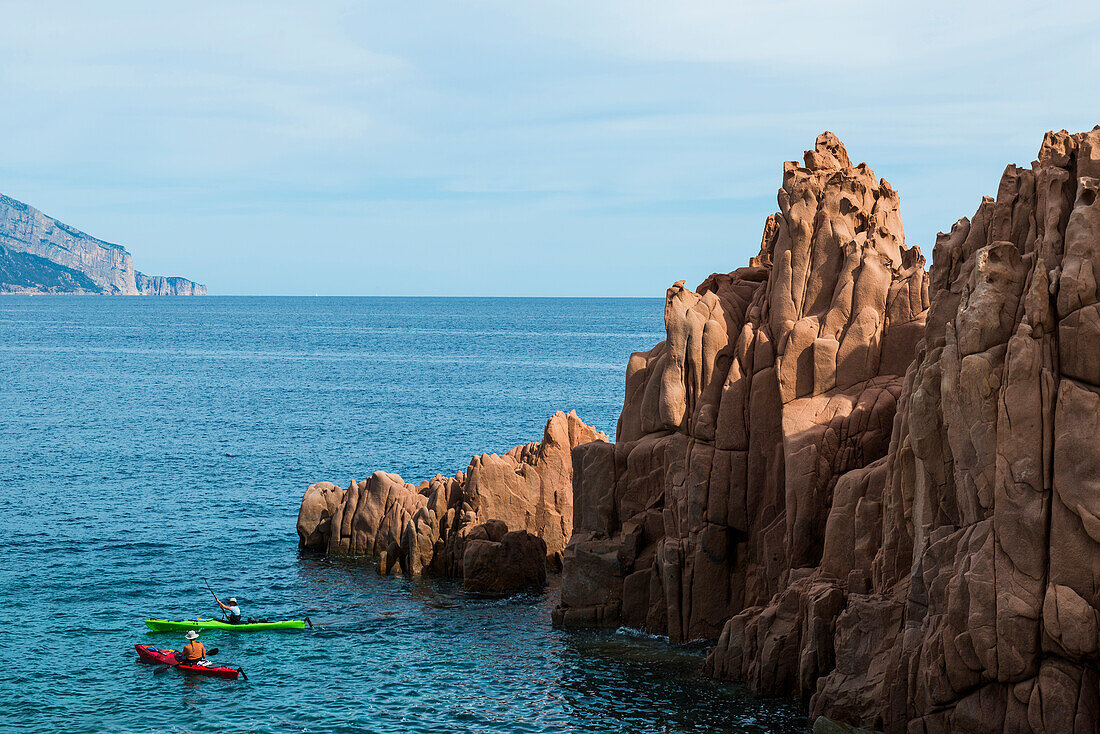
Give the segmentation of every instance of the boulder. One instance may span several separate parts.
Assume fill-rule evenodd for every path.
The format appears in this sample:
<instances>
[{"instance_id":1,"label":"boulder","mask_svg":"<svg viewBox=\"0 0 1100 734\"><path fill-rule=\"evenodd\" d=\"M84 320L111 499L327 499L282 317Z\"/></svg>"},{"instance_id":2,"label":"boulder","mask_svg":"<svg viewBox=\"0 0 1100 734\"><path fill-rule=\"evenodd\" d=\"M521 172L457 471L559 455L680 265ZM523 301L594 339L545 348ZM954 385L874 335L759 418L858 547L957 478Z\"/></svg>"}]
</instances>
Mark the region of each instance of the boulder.
<instances>
[{"instance_id":1,"label":"boulder","mask_svg":"<svg viewBox=\"0 0 1100 734\"><path fill-rule=\"evenodd\" d=\"M331 520L341 505L345 491L330 482L320 482L308 487L301 504L297 522L297 532L299 536L299 546L304 549L313 550L323 550L327 547L331 526Z\"/></svg>"},{"instance_id":2,"label":"boulder","mask_svg":"<svg viewBox=\"0 0 1100 734\"><path fill-rule=\"evenodd\" d=\"M496 527L489 531L485 524L475 527L467 537L463 558L464 588L468 591L487 593L498 593L545 585L547 581L546 561L547 545L542 539L523 530L504 532L505 524L496 520Z\"/></svg>"}]
</instances>

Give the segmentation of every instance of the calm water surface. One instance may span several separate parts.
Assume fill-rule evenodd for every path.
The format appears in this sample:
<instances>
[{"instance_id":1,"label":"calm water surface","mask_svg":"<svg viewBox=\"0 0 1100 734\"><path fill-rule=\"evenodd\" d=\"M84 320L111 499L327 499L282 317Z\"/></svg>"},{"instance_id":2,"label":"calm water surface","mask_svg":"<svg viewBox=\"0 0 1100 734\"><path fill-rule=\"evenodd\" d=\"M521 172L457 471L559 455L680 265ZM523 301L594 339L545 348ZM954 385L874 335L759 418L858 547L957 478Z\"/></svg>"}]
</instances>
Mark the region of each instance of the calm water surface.
<instances>
[{"instance_id":1,"label":"calm water surface","mask_svg":"<svg viewBox=\"0 0 1100 734\"><path fill-rule=\"evenodd\" d=\"M548 622L558 589L500 600L469 597L454 582L379 577L368 565L299 554L293 525L306 485L326 478L344 485L382 468L414 481L464 468L472 454L539 439L545 419L556 409L576 409L582 418L613 435L627 355L663 339L661 300L218 298L185 299L9 296L0 298L0 597L8 619L0 637L0 729L34 732L164 731L183 732L802 732L803 716L789 701L757 700L740 689L696 677L701 651L626 632L554 631ZM171 669L161 676L135 661L134 642L180 649L182 637L145 632L144 618L217 615L202 578L241 601L245 615L312 618L319 628L305 633L203 634L218 659L245 668L248 682L186 677Z\"/></svg>"}]
</instances>

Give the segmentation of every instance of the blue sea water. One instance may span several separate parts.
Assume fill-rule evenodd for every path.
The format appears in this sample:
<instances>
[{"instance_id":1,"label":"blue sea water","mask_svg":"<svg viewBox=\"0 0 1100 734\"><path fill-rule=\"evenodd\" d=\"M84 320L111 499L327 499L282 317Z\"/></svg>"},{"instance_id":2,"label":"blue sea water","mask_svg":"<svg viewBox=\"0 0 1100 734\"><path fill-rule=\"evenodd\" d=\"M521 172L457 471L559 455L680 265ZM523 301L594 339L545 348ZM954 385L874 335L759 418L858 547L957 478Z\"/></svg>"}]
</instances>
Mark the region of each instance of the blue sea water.
<instances>
[{"instance_id":1,"label":"blue sea water","mask_svg":"<svg viewBox=\"0 0 1100 734\"><path fill-rule=\"evenodd\" d=\"M187 299L7 296L0 299L0 554L0 730L36 732L802 732L804 716L794 702L756 699L741 689L697 676L702 650L623 631L555 631L548 620L559 587L499 600L468 596L452 581L380 577L367 563L299 554L294 526L300 498L307 484L326 479L342 484L383 468L412 481L465 468L471 455L538 439L552 411L576 409L582 418L613 436L628 355L663 339L661 300L585 299L207 298ZM318 628L300 633L204 633L205 645L221 649L216 659L245 669L248 682L193 677L136 663L135 642L180 649L181 636L146 632L144 618L218 615L203 578L222 594L237 596L246 615L311 618Z\"/></svg>"}]
</instances>

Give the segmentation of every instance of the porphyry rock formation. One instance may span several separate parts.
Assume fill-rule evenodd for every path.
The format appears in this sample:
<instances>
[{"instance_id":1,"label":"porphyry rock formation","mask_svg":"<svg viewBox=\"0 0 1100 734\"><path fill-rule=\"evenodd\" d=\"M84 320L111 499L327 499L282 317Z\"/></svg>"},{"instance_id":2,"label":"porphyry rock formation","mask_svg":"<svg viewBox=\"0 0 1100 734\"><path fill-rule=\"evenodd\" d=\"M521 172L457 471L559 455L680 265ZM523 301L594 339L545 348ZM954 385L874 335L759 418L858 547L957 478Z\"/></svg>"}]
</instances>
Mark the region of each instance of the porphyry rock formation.
<instances>
[{"instance_id":1,"label":"porphyry rock formation","mask_svg":"<svg viewBox=\"0 0 1100 734\"><path fill-rule=\"evenodd\" d=\"M631 625L669 636L673 642L718 638L727 620L742 610L763 604L818 564L825 541L825 521L838 478L885 455L903 376L923 331L928 299L921 252L905 248L897 193L863 164L853 166L838 139L824 133L802 165L787 163L779 196L780 212L767 219L760 252L748 265L727 275L712 275L693 293L678 282L667 292L665 314L668 339L646 353L633 354L627 367L626 398L615 443L580 446L574 454L575 531L565 557L561 605L554 616L559 624Z\"/></svg>"},{"instance_id":2,"label":"porphyry rock formation","mask_svg":"<svg viewBox=\"0 0 1100 734\"><path fill-rule=\"evenodd\" d=\"M309 486L303 498L297 525L300 547L336 555L377 556L382 573L432 574L470 579L471 589L490 591L514 587L516 579L531 579L531 583L545 583L545 566L560 567L561 555L573 530L571 450L578 445L608 441L606 436L583 423L574 413L556 412L546 423L542 441L518 446L502 455L484 454L473 457L466 471L451 477L437 476L414 487L397 475L379 471L344 490L326 481ZM535 547L539 549L541 579L531 573L529 560ZM497 570L498 581L488 580L493 560L506 564Z\"/></svg>"},{"instance_id":3,"label":"porphyry rock formation","mask_svg":"<svg viewBox=\"0 0 1100 734\"><path fill-rule=\"evenodd\" d=\"M25 293L93 293L115 295L205 295L206 287L183 278L145 275L135 271L130 253L122 246L100 240L50 217L22 202L0 194L0 245L6 252L0 252L0 292Z\"/></svg>"},{"instance_id":4,"label":"porphyry rock formation","mask_svg":"<svg viewBox=\"0 0 1100 734\"><path fill-rule=\"evenodd\" d=\"M904 248L895 192L863 166L852 167L839 141L825 133L801 166L787 164L778 213L767 221L761 253L747 267L703 282L696 294L674 285L666 302L667 341L631 358L617 444L581 446L574 452L576 532L566 551L559 624L632 624L679 639L719 638L703 669L711 675L745 682L758 691L807 698L811 714L891 732L1094 732L1100 730L1100 319L1100 130L1081 134L1049 133L1031 170L1008 166L996 195L938 239L927 278L917 249Z\"/></svg>"},{"instance_id":5,"label":"porphyry rock formation","mask_svg":"<svg viewBox=\"0 0 1100 734\"><path fill-rule=\"evenodd\" d=\"M812 709L842 718L854 716L896 731L977 731L1094 732L1100 730L1100 339L1100 292L1100 126L1087 134L1048 133L1031 168L1007 167L994 200L986 197L971 220L963 219L937 241L932 268L932 306L920 355L908 371L887 460L869 495L881 497L881 544L871 566L874 593L853 597L836 622L836 668L818 686ZM870 672L858 670L860 659L870 662Z\"/></svg>"}]
</instances>

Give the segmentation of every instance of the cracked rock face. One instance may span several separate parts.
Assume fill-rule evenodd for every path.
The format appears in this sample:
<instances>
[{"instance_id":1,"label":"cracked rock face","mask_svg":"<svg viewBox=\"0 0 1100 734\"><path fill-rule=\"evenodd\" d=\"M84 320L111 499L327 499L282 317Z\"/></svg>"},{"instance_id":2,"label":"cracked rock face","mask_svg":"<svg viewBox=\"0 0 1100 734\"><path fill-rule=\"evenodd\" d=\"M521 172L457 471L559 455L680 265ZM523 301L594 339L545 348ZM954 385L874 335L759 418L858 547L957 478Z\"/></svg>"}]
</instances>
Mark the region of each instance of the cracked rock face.
<instances>
[{"instance_id":1,"label":"cracked rock face","mask_svg":"<svg viewBox=\"0 0 1100 734\"><path fill-rule=\"evenodd\" d=\"M608 441L606 436L583 423L575 413L557 412L547 422L541 442L518 446L503 455L485 454L473 457L467 470L452 477L437 476L414 487L395 474L377 471L367 480L351 483L346 490L324 481L310 486L303 497L297 524L300 547L336 555L377 556L381 573L435 574L463 578L468 563L471 571L470 589L499 592L522 584L545 582L545 565L560 567L562 552L572 532L572 473L571 450L577 445ZM529 560L538 548L543 570L541 581Z\"/></svg>"},{"instance_id":2,"label":"cracked rock face","mask_svg":"<svg viewBox=\"0 0 1100 734\"><path fill-rule=\"evenodd\" d=\"M932 313L920 355L910 369L896 425L883 490L883 544L872 567L874 587L869 603L897 606L904 612L895 637L883 639L881 650L892 649L881 673L888 703L871 703L859 677L827 676L814 699L814 709L831 710L835 691L857 704L856 709L887 728L915 731L1097 731L1100 727L1100 675L1098 671L1100 604L1100 343L1096 338L1098 295L1094 271L1100 270L1100 128L1084 134L1048 133L1032 168L1007 167L995 200L986 197L971 220L963 219L937 241L933 266ZM840 660L856 640L851 632L835 653Z\"/></svg>"},{"instance_id":3,"label":"cracked rock face","mask_svg":"<svg viewBox=\"0 0 1100 734\"><path fill-rule=\"evenodd\" d=\"M767 222L761 252L748 267L706 280L695 294L676 284L666 299L667 340L628 363L626 397L616 445L585 445L574 450L576 531L566 553L559 624L634 624L677 641L700 637L718 640L703 669L711 675L746 682L759 692L798 695L810 701L811 714L892 732L1094 732L1100 730L1100 198L1100 128L1083 134L1049 133L1032 168L1007 167L996 195L938 239L928 277L918 250L904 247L895 192L863 166L853 167L838 140L825 133L801 165L787 164L778 213Z\"/></svg>"},{"instance_id":4,"label":"cracked rock face","mask_svg":"<svg viewBox=\"0 0 1100 734\"><path fill-rule=\"evenodd\" d=\"M840 140L826 132L805 155L805 165L786 163L778 198L780 211L766 221L760 253L745 268L709 278L694 292L677 283L666 294L665 321L668 338L648 352L632 355L627 369L626 398L615 445L583 445L574 452L575 531L566 553L561 605L554 617L562 625L633 625L680 641L719 637L731 617L764 605L817 568L826 542L826 519L839 479L885 456L904 375L923 332L928 305L927 284L920 251L905 247L897 193L864 164L853 166ZM788 690L793 672L760 673L760 690ZM756 634L757 621L748 619L745 634Z\"/></svg>"}]
</instances>

